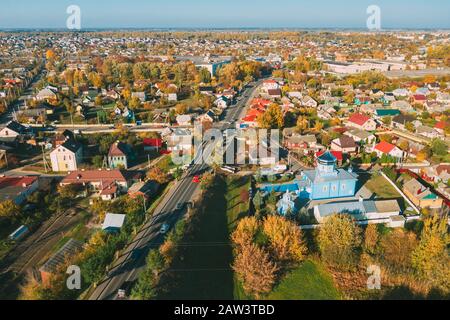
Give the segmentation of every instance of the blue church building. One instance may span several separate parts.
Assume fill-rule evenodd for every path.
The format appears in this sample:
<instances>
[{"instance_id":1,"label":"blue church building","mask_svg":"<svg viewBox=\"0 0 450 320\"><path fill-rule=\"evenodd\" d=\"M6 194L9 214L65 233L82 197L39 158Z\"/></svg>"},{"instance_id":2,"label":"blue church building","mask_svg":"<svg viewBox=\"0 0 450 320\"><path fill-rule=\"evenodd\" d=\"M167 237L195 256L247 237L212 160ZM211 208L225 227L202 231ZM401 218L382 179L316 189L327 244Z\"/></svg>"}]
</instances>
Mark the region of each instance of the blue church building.
<instances>
[{"instance_id":1,"label":"blue church building","mask_svg":"<svg viewBox=\"0 0 450 320\"><path fill-rule=\"evenodd\" d=\"M351 197L355 196L356 190L356 185L358 180L358 176L350 170L339 169L336 167L337 161L336 157L328 151L319 156L317 160L318 165L315 170L304 171L302 177L306 190L310 195L310 200L315 200L337 198Z\"/></svg>"}]
</instances>

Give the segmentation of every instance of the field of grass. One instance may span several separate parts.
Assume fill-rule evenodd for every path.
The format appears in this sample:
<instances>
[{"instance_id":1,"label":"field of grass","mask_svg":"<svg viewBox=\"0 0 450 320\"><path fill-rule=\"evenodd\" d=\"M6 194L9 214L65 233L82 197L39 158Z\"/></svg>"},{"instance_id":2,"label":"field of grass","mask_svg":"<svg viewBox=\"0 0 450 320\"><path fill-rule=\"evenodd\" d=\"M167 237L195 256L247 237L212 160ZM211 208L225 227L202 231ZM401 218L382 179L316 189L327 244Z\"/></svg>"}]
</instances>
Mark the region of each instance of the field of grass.
<instances>
[{"instance_id":1,"label":"field of grass","mask_svg":"<svg viewBox=\"0 0 450 320\"><path fill-rule=\"evenodd\" d=\"M338 300L342 297L334 284L332 278L322 266L316 262L307 259L302 265L288 273L274 289L271 294L266 298L269 300Z\"/></svg>"},{"instance_id":2,"label":"field of grass","mask_svg":"<svg viewBox=\"0 0 450 320\"><path fill-rule=\"evenodd\" d=\"M365 187L375 194L377 198L387 199L394 198L400 198L401 196L394 188L384 177L380 175L375 175L377 176L373 176L366 182Z\"/></svg>"},{"instance_id":3,"label":"field of grass","mask_svg":"<svg viewBox=\"0 0 450 320\"><path fill-rule=\"evenodd\" d=\"M233 229L237 219L248 213L248 204L241 202L240 196L241 190L249 188L249 178L232 178L226 179L219 177L213 187L209 189L204 196L203 201L189 225L178 254L173 263L169 278L165 282L165 292L158 298L175 300L184 299L209 300L225 299L230 300L234 298L234 273L230 266L234 260L228 232Z\"/></svg>"}]
</instances>

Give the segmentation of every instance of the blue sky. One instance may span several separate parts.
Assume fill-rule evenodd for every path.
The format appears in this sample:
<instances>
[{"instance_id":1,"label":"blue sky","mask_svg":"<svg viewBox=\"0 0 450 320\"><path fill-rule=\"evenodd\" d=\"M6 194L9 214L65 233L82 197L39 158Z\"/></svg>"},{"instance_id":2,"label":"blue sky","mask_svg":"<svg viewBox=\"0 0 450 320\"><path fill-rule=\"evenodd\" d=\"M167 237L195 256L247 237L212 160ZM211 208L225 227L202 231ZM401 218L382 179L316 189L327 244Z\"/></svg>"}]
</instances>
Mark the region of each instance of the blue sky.
<instances>
[{"instance_id":1,"label":"blue sky","mask_svg":"<svg viewBox=\"0 0 450 320\"><path fill-rule=\"evenodd\" d=\"M82 16L82 28L123 28L127 27L144 28L159 28L182 27L219 28L258 27L275 28L279 27L300 28L365 28L367 17L366 10L369 5L375 4L381 7L382 28L450 28L450 0L225 0L78 0L1 0L0 21L0 28L65 28L67 16L66 9L71 4L80 5Z\"/></svg>"}]
</instances>

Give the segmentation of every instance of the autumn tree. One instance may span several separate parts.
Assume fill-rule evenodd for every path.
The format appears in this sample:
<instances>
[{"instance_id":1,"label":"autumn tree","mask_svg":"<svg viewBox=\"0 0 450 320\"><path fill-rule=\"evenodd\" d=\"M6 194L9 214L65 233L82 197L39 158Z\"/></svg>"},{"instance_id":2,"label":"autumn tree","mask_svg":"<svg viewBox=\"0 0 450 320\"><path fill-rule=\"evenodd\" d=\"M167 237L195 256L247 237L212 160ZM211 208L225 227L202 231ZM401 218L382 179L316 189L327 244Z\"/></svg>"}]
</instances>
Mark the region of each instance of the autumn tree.
<instances>
[{"instance_id":1,"label":"autumn tree","mask_svg":"<svg viewBox=\"0 0 450 320\"><path fill-rule=\"evenodd\" d=\"M377 225L373 224L369 224L366 229L364 234L364 238L363 247L364 251L370 254L375 254L377 247L379 239L379 235Z\"/></svg>"},{"instance_id":2,"label":"autumn tree","mask_svg":"<svg viewBox=\"0 0 450 320\"><path fill-rule=\"evenodd\" d=\"M272 215L266 218L263 223L263 229L264 233L269 239L271 251L278 261L285 262L298 262L303 260L308 249L302 239L302 235L301 231L296 224L280 216Z\"/></svg>"},{"instance_id":3,"label":"autumn tree","mask_svg":"<svg viewBox=\"0 0 450 320\"><path fill-rule=\"evenodd\" d=\"M424 226L420 238L419 244L412 254L412 265L415 269L420 277L427 280L436 287L443 289L448 292L450 292L450 268L448 267L450 264L450 259L448 250L448 246L450 243L450 237L448 233L448 219L447 215L441 216L434 214L433 215L424 219Z\"/></svg>"},{"instance_id":4,"label":"autumn tree","mask_svg":"<svg viewBox=\"0 0 450 320\"><path fill-rule=\"evenodd\" d=\"M148 171L147 175L147 179L150 180L155 181L160 184L164 184L168 182L169 181L169 177L168 176L161 168L157 167L154 167Z\"/></svg>"},{"instance_id":5,"label":"autumn tree","mask_svg":"<svg viewBox=\"0 0 450 320\"><path fill-rule=\"evenodd\" d=\"M357 253L360 243L361 245L360 230L350 216L342 214L336 214L327 218L325 222L321 227L318 234L318 242L320 251L323 259L328 263L334 266L344 269L349 269L355 265L357 258Z\"/></svg>"},{"instance_id":6,"label":"autumn tree","mask_svg":"<svg viewBox=\"0 0 450 320\"><path fill-rule=\"evenodd\" d=\"M402 229L396 229L391 232L382 238L380 242L381 252L381 256L384 261L391 267L398 270L405 270L411 266L411 256L413 252L417 245L417 239L414 233L405 231Z\"/></svg>"},{"instance_id":7,"label":"autumn tree","mask_svg":"<svg viewBox=\"0 0 450 320\"><path fill-rule=\"evenodd\" d=\"M276 104L271 104L268 108L263 114L258 117L257 122L258 120L258 124L261 128L272 129L278 129L283 127L284 125L284 116L280 106Z\"/></svg>"},{"instance_id":8,"label":"autumn tree","mask_svg":"<svg viewBox=\"0 0 450 320\"><path fill-rule=\"evenodd\" d=\"M246 217L241 219L231 237L233 242L237 247L238 252L242 246L249 245L252 243L257 233L259 228L259 224L258 220L254 217Z\"/></svg>"},{"instance_id":9,"label":"autumn tree","mask_svg":"<svg viewBox=\"0 0 450 320\"><path fill-rule=\"evenodd\" d=\"M7 200L0 202L0 217L6 218L8 219L16 217L20 215L20 209L14 201L10 200Z\"/></svg>"},{"instance_id":10,"label":"autumn tree","mask_svg":"<svg viewBox=\"0 0 450 320\"><path fill-rule=\"evenodd\" d=\"M254 244L249 244L242 247L237 256L233 265L233 268L242 284L245 292L249 295L252 295L259 299L265 294L269 293L273 288L276 278L276 274L279 268L276 264L271 261L268 252Z\"/></svg>"}]
</instances>

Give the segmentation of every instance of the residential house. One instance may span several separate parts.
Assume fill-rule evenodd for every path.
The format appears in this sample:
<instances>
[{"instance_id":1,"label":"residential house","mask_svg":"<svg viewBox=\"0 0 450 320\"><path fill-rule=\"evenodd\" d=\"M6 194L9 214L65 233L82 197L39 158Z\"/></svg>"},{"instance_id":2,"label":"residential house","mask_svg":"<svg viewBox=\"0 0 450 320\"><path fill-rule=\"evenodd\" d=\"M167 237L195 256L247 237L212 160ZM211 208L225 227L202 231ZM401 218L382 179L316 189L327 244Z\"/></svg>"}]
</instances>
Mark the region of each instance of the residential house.
<instances>
[{"instance_id":1,"label":"residential house","mask_svg":"<svg viewBox=\"0 0 450 320\"><path fill-rule=\"evenodd\" d=\"M351 115L347 122L347 125L354 128L367 131L375 131L377 126L377 123L371 118L363 114L359 113L353 113L355 114Z\"/></svg>"},{"instance_id":2,"label":"residential house","mask_svg":"<svg viewBox=\"0 0 450 320\"><path fill-rule=\"evenodd\" d=\"M135 183L142 181L142 174L138 172L115 169L113 170L97 170L75 171L69 173L60 183L61 186L72 185L80 185L87 188L92 191L97 193L97 196L101 197L104 200L109 200L113 199L119 195L128 192L128 189Z\"/></svg>"},{"instance_id":3,"label":"residential house","mask_svg":"<svg viewBox=\"0 0 450 320\"><path fill-rule=\"evenodd\" d=\"M406 130L405 125L409 122L411 123L415 121L416 119L414 116L406 114L401 114L392 118L392 125L395 129L396 128L403 130Z\"/></svg>"},{"instance_id":4,"label":"residential house","mask_svg":"<svg viewBox=\"0 0 450 320\"><path fill-rule=\"evenodd\" d=\"M336 151L340 151L345 154L348 153L356 153L357 151L357 145L352 137L344 135L339 138L336 139L331 142L331 150Z\"/></svg>"},{"instance_id":5,"label":"residential house","mask_svg":"<svg viewBox=\"0 0 450 320\"><path fill-rule=\"evenodd\" d=\"M131 97L134 98L138 98L142 104L144 102L147 100L147 96L145 92L132 92Z\"/></svg>"},{"instance_id":6,"label":"residential house","mask_svg":"<svg viewBox=\"0 0 450 320\"><path fill-rule=\"evenodd\" d=\"M55 172L64 172L78 170L78 166L82 161L82 145L73 139L69 139L62 144L56 147L50 154L52 169Z\"/></svg>"},{"instance_id":7,"label":"residential house","mask_svg":"<svg viewBox=\"0 0 450 320\"><path fill-rule=\"evenodd\" d=\"M143 140L144 150L145 151L157 151L162 149L163 143L162 139L154 138L146 138Z\"/></svg>"},{"instance_id":8,"label":"residential house","mask_svg":"<svg viewBox=\"0 0 450 320\"><path fill-rule=\"evenodd\" d=\"M411 102L414 104L418 104L423 105L426 103L427 99L427 97L423 94L414 94L411 98Z\"/></svg>"},{"instance_id":9,"label":"residential house","mask_svg":"<svg viewBox=\"0 0 450 320\"><path fill-rule=\"evenodd\" d=\"M317 144L317 139L315 135L301 135L295 134L293 135L285 138L284 141L284 145L287 149L298 152L300 151L306 154L309 149L312 148L316 148Z\"/></svg>"},{"instance_id":10,"label":"residential house","mask_svg":"<svg viewBox=\"0 0 450 320\"><path fill-rule=\"evenodd\" d=\"M433 128L427 126L421 125L416 128L416 133L422 136L427 137L431 139L437 138L443 136L438 131Z\"/></svg>"},{"instance_id":11,"label":"residential house","mask_svg":"<svg viewBox=\"0 0 450 320\"><path fill-rule=\"evenodd\" d=\"M0 202L11 200L18 205L21 205L27 198L29 196L38 189L39 185L38 177L32 176L19 176L15 177L11 176L0 176Z\"/></svg>"},{"instance_id":12,"label":"residential house","mask_svg":"<svg viewBox=\"0 0 450 320\"><path fill-rule=\"evenodd\" d=\"M192 116L190 115L179 115L176 117L176 121L179 126L190 126L192 123Z\"/></svg>"},{"instance_id":13,"label":"residential house","mask_svg":"<svg viewBox=\"0 0 450 320\"><path fill-rule=\"evenodd\" d=\"M109 168L114 169L120 168L121 169L128 169L129 161L128 157L129 158L132 154L132 148L128 144L121 142L116 142L111 146L109 151L108 154L108 162Z\"/></svg>"},{"instance_id":14,"label":"residential house","mask_svg":"<svg viewBox=\"0 0 450 320\"><path fill-rule=\"evenodd\" d=\"M443 203L443 199L439 197L428 188L420 183L417 179L411 179L403 185L403 191L408 198L417 206L423 208L433 208L438 209L442 207Z\"/></svg>"},{"instance_id":15,"label":"residential house","mask_svg":"<svg viewBox=\"0 0 450 320\"><path fill-rule=\"evenodd\" d=\"M381 158L384 155L390 156L397 159L402 159L404 154L404 152L396 146L392 144L385 141L381 141L381 142L373 147L373 153L374 151L377 155L377 156Z\"/></svg>"},{"instance_id":16,"label":"residential house","mask_svg":"<svg viewBox=\"0 0 450 320\"><path fill-rule=\"evenodd\" d=\"M172 130L172 131L169 135L165 136L168 151L177 152L185 154L190 154L192 151L193 143L192 141L193 137L191 131L187 129L177 128Z\"/></svg>"},{"instance_id":17,"label":"residential house","mask_svg":"<svg viewBox=\"0 0 450 320\"><path fill-rule=\"evenodd\" d=\"M10 121L6 126L6 127L1 130L0 131L0 140L6 139L7 140L14 140L24 135L27 131L26 127L15 121Z\"/></svg>"},{"instance_id":18,"label":"residential house","mask_svg":"<svg viewBox=\"0 0 450 320\"><path fill-rule=\"evenodd\" d=\"M355 142L359 143L361 145L371 145L376 141L376 137L375 135L363 130L357 129L352 129L346 132L343 134L353 138Z\"/></svg>"},{"instance_id":19,"label":"residential house","mask_svg":"<svg viewBox=\"0 0 450 320\"><path fill-rule=\"evenodd\" d=\"M300 101L301 105L307 107L316 108L318 105L317 101L315 101L312 97L308 96L303 96Z\"/></svg>"},{"instance_id":20,"label":"residential house","mask_svg":"<svg viewBox=\"0 0 450 320\"><path fill-rule=\"evenodd\" d=\"M39 91L35 97L35 100L40 101L49 101L56 100L57 98L57 89L49 86L47 86L47 87Z\"/></svg>"}]
</instances>

